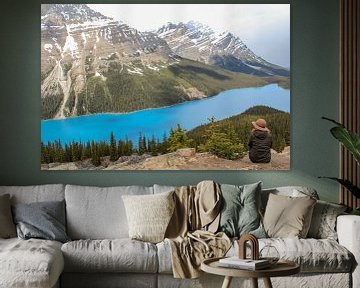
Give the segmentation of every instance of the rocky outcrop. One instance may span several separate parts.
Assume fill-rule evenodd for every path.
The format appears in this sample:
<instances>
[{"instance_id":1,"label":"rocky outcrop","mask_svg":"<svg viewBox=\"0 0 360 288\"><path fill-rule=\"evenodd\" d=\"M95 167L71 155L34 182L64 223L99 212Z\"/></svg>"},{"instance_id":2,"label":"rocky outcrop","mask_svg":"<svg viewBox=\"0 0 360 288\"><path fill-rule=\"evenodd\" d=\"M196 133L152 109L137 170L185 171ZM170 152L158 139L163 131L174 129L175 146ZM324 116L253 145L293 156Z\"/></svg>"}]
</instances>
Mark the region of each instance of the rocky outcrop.
<instances>
[{"instance_id":1,"label":"rocky outcrop","mask_svg":"<svg viewBox=\"0 0 360 288\"><path fill-rule=\"evenodd\" d=\"M232 160L222 159L208 153L196 153L192 148L181 149L175 152L153 157L144 154L140 156L136 155L122 157L115 162L110 162L108 157L102 158L102 165L98 167L94 167L89 160L77 162L78 163L61 163L43 164L41 170L74 170L78 169L87 170L290 170L290 147L286 147L282 153L278 153L272 149L272 159L270 163L258 164L252 163L246 154L242 159Z\"/></svg>"}]
</instances>

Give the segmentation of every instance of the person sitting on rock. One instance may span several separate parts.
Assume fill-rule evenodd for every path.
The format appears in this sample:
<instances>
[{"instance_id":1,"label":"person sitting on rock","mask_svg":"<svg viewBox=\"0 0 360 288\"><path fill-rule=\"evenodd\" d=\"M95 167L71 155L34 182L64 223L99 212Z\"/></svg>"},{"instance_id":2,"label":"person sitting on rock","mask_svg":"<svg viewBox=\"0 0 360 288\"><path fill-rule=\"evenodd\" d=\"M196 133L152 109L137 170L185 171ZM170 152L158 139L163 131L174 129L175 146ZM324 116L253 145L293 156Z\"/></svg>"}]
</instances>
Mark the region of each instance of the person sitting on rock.
<instances>
[{"instance_id":1,"label":"person sitting on rock","mask_svg":"<svg viewBox=\"0 0 360 288\"><path fill-rule=\"evenodd\" d=\"M271 159L271 155L272 139L270 131L267 127L267 124L265 120L261 118L252 123L253 127L248 144L249 148L249 156L250 160L254 163L269 163Z\"/></svg>"}]
</instances>

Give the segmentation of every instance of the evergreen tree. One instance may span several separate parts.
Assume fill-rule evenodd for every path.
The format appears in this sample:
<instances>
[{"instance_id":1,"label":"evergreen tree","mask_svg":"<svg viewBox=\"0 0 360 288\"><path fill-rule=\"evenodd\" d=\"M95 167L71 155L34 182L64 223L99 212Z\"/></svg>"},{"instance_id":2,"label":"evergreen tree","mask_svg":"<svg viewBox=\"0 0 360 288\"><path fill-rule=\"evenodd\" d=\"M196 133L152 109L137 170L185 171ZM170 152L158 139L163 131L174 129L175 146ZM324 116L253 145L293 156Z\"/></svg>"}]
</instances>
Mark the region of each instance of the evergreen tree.
<instances>
[{"instance_id":1,"label":"evergreen tree","mask_svg":"<svg viewBox=\"0 0 360 288\"><path fill-rule=\"evenodd\" d=\"M117 149L116 140L113 132L111 132L110 137L110 145L109 149L110 155L110 161L114 162L115 161L118 159L118 153Z\"/></svg>"},{"instance_id":2,"label":"evergreen tree","mask_svg":"<svg viewBox=\"0 0 360 288\"><path fill-rule=\"evenodd\" d=\"M191 147L191 139L188 138L186 134L186 130L182 128L179 124L177 124L177 128L175 130L171 129L170 131L170 135L168 140L169 144L169 146L167 150L169 152L173 152L178 150L179 149L184 148Z\"/></svg>"},{"instance_id":3,"label":"evergreen tree","mask_svg":"<svg viewBox=\"0 0 360 288\"><path fill-rule=\"evenodd\" d=\"M279 138L281 139L277 139L277 141L273 141L273 147L272 147L276 152L281 153L284 149L286 147L286 143L284 138Z\"/></svg>"},{"instance_id":4,"label":"evergreen tree","mask_svg":"<svg viewBox=\"0 0 360 288\"><path fill-rule=\"evenodd\" d=\"M41 163L51 163L50 158L48 146L50 144L46 145L42 142L41 143Z\"/></svg>"},{"instance_id":5,"label":"evergreen tree","mask_svg":"<svg viewBox=\"0 0 360 288\"><path fill-rule=\"evenodd\" d=\"M150 141L149 141L148 145L149 149L148 147L150 153L152 156L156 156L158 155L157 148L157 144L154 136L153 135Z\"/></svg>"},{"instance_id":6,"label":"evergreen tree","mask_svg":"<svg viewBox=\"0 0 360 288\"><path fill-rule=\"evenodd\" d=\"M132 140L128 140L126 137L125 147L126 145L125 154L127 156L129 156L133 154L133 150L134 150L133 146L133 142Z\"/></svg>"},{"instance_id":7,"label":"evergreen tree","mask_svg":"<svg viewBox=\"0 0 360 288\"><path fill-rule=\"evenodd\" d=\"M141 133L140 132L138 143L138 154L141 155L142 155L147 152L146 141L146 139L144 135L143 137Z\"/></svg>"},{"instance_id":8,"label":"evergreen tree","mask_svg":"<svg viewBox=\"0 0 360 288\"><path fill-rule=\"evenodd\" d=\"M101 164L101 162L99 152L98 144L97 144L93 141L91 145L91 163L95 166L100 166Z\"/></svg>"},{"instance_id":9,"label":"evergreen tree","mask_svg":"<svg viewBox=\"0 0 360 288\"><path fill-rule=\"evenodd\" d=\"M53 161L56 162L63 162L64 158L64 153L60 140L56 140L54 144L54 150Z\"/></svg>"},{"instance_id":10,"label":"evergreen tree","mask_svg":"<svg viewBox=\"0 0 360 288\"><path fill-rule=\"evenodd\" d=\"M80 147L79 143L74 141L75 142L72 142L70 146L71 146L71 154L72 162L75 162L80 160L81 158L81 152L79 147Z\"/></svg>"},{"instance_id":11,"label":"evergreen tree","mask_svg":"<svg viewBox=\"0 0 360 288\"><path fill-rule=\"evenodd\" d=\"M215 122L215 118L213 117L209 119L209 125L206 131L206 142L198 147L199 151L208 152L222 158L234 160L243 156L245 151L244 145L240 143L233 126L229 125L225 131L222 130L217 122Z\"/></svg>"},{"instance_id":12,"label":"evergreen tree","mask_svg":"<svg viewBox=\"0 0 360 288\"><path fill-rule=\"evenodd\" d=\"M166 133L164 133L162 140L162 142L159 142L158 145L158 152L161 154L166 154L168 152L169 144L168 138Z\"/></svg>"},{"instance_id":13,"label":"evergreen tree","mask_svg":"<svg viewBox=\"0 0 360 288\"><path fill-rule=\"evenodd\" d=\"M118 143L117 152L118 150L118 156L120 157L125 155L126 153L126 144L123 140L119 140Z\"/></svg>"},{"instance_id":14,"label":"evergreen tree","mask_svg":"<svg viewBox=\"0 0 360 288\"><path fill-rule=\"evenodd\" d=\"M65 162L72 162L72 158L70 146L67 144L65 144L64 152L65 154Z\"/></svg>"},{"instance_id":15,"label":"evergreen tree","mask_svg":"<svg viewBox=\"0 0 360 288\"><path fill-rule=\"evenodd\" d=\"M88 142L87 142L85 147L83 147L81 156L81 160L83 160L91 158L91 145L89 140Z\"/></svg>"}]
</instances>

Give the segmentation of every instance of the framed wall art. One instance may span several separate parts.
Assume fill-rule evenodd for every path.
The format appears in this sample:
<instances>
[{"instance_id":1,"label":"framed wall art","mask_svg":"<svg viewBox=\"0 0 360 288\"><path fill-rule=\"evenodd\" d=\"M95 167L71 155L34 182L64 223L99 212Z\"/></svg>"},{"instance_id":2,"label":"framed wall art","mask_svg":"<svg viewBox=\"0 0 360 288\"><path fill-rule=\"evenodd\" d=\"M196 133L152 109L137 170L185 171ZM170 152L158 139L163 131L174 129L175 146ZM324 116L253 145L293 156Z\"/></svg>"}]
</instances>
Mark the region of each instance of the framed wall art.
<instances>
[{"instance_id":1,"label":"framed wall art","mask_svg":"<svg viewBox=\"0 0 360 288\"><path fill-rule=\"evenodd\" d=\"M290 168L290 4L285 4L45 4L41 4L41 170L286 170Z\"/></svg>"}]
</instances>

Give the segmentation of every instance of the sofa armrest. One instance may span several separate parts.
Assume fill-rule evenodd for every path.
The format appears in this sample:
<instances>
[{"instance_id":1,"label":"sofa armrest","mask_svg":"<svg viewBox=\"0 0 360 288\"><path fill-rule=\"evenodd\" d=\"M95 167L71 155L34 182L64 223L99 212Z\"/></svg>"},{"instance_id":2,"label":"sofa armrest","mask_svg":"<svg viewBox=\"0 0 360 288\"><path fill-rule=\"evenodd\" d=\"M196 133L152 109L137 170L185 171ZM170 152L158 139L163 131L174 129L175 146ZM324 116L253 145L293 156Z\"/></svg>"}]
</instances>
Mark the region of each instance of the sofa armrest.
<instances>
[{"instance_id":1,"label":"sofa armrest","mask_svg":"<svg viewBox=\"0 0 360 288\"><path fill-rule=\"evenodd\" d=\"M339 244L345 247L354 255L356 263L355 263L352 275L353 287L360 287L360 216L352 215L342 215L337 217L337 231Z\"/></svg>"}]
</instances>

